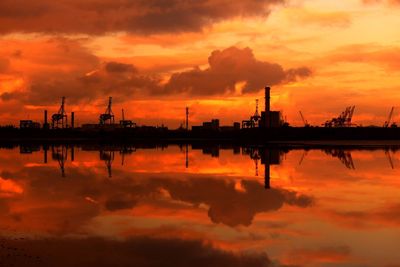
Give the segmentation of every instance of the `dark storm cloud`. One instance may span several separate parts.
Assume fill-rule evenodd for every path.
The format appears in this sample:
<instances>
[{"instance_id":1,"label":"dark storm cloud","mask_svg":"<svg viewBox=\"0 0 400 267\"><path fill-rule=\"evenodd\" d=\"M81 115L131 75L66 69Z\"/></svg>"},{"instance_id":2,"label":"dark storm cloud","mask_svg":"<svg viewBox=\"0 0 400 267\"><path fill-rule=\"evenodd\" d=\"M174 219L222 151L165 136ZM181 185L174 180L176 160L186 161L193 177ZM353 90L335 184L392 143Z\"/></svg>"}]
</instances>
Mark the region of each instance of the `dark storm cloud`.
<instances>
[{"instance_id":1,"label":"dark storm cloud","mask_svg":"<svg viewBox=\"0 0 400 267\"><path fill-rule=\"evenodd\" d=\"M267 85L272 86L286 83L294 81L300 78L304 78L311 75L311 70L306 67L285 70L281 65L264 61L257 60L250 48L241 49L236 47L231 47L226 49L213 51L208 60L209 68L202 70L198 68L183 72L173 74L164 89L164 93L188 93L192 95L214 95L228 93L233 93L237 84L241 82L245 82L243 93L257 92Z\"/></svg>"},{"instance_id":2,"label":"dark storm cloud","mask_svg":"<svg viewBox=\"0 0 400 267\"><path fill-rule=\"evenodd\" d=\"M139 74L133 65L113 62L99 65L99 69L77 76L72 73L70 74L58 73L58 75L33 77L31 83L26 90L19 90L1 93L0 97L3 101L18 100L22 102L37 105L43 105L52 103L61 96L66 96L69 103L76 103L95 100L105 95L112 95L118 97L126 97L135 94L147 94L145 93L159 90L160 82L156 76L146 75Z\"/></svg>"},{"instance_id":3,"label":"dark storm cloud","mask_svg":"<svg viewBox=\"0 0 400 267\"><path fill-rule=\"evenodd\" d=\"M17 0L1 0L0 5L0 33L22 32L73 33L102 34L109 32L116 32L123 31L141 34L201 31L204 27L219 21L240 17L266 17L270 12L271 5L280 4L286 0L244 0L240 1L218 0L121 0L88 0L84 1L78 0L37 0L33 1Z\"/></svg>"},{"instance_id":4,"label":"dark storm cloud","mask_svg":"<svg viewBox=\"0 0 400 267\"><path fill-rule=\"evenodd\" d=\"M133 72L131 73L137 72L136 68L131 64L127 64L116 62L109 62L105 65L105 69L107 72L114 73L112 72L120 73L129 72Z\"/></svg>"}]
</instances>

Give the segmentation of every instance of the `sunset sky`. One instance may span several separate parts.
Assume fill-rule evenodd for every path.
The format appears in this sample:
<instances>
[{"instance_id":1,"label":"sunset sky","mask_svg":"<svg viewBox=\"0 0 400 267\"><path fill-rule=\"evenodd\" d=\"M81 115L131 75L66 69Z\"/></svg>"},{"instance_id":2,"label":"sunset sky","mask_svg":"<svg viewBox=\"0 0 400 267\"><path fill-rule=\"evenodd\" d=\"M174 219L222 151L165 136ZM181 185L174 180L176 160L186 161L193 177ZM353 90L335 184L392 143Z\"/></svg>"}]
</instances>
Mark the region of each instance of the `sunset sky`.
<instances>
[{"instance_id":1,"label":"sunset sky","mask_svg":"<svg viewBox=\"0 0 400 267\"><path fill-rule=\"evenodd\" d=\"M75 111L77 123L97 122L99 113L105 110L108 97L112 96L115 104L113 110L118 121L123 107L127 118L140 124L167 125L173 129L183 123L186 105L191 108L190 125L213 118L220 118L223 125L246 119L254 112L256 98L263 99L263 86L272 86L272 109L282 111L291 125L302 125L298 110L301 110L310 124L319 125L351 105L356 105L354 123L383 125L392 106L399 107L395 120L400 121L400 76L400 0L245 0L239 1L217 0L58 0L0 0L0 125L17 124L20 119L42 120L43 109L48 109L50 113L57 112L61 96L65 96L67 112Z\"/></svg>"}]
</instances>

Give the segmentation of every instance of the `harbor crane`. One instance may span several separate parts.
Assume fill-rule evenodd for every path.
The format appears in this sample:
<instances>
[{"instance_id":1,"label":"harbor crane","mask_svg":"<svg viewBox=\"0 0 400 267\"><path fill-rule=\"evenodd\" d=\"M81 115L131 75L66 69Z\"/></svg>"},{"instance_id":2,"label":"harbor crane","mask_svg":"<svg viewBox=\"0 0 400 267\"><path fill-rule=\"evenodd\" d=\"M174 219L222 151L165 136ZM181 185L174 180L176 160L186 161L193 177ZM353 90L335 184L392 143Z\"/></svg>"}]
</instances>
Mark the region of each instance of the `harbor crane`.
<instances>
[{"instance_id":1,"label":"harbor crane","mask_svg":"<svg viewBox=\"0 0 400 267\"><path fill-rule=\"evenodd\" d=\"M350 127L353 125L352 122L352 118L354 113L355 107L356 106L349 106L336 118L332 118L332 119L325 122L325 124L322 124L326 127Z\"/></svg>"},{"instance_id":2,"label":"harbor crane","mask_svg":"<svg viewBox=\"0 0 400 267\"><path fill-rule=\"evenodd\" d=\"M67 115L65 111L65 97L62 97L61 105L57 113L56 113L52 115L52 127L53 129L58 128L63 128L67 127Z\"/></svg>"},{"instance_id":3,"label":"harbor crane","mask_svg":"<svg viewBox=\"0 0 400 267\"><path fill-rule=\"evenodd\" d=\"M392 120L394 112L395 107L392 107L387 120L385 121L383 126L384 128L388 128L389 126L392 127L397 127L397 125L393 122L392 124Z\"/></svg>"},{"instance_id":4,"label":"harbor crane","mask_svg":"<svg viewBox=\"0 0 400 267\"><path fill-rule=\"evenodd\" d=\"M107 122L108 120L109 124L114 124L114 115L112 111L112 97L109 97L109 100L108 105L106 109L105 113L101 114L100 115L99 119L100 125L105 125Z\"/></svg>"},{"instance_id":5,"label":"harbor crane","mask_svg":"<svg viewBox=\"0 0 400 267\"><path fill-rule=\"evenodd\" d=\"M125 116L124 109L122 109L122 120L120 120L120 125L125 128L130 128L135 126L136 125L133 121L132 123L132 120L125 120Z\"/></svg>"},{"instance_id":6,"label":"harbor crane","mask_svg":"<svg viewBox=\"0 0 400 267\"><path fill-rule=\"evenodd\" d=\"M299 111L299 113L303 122L303 123L305 127L309 127L310 125L306 119L304 117L301 111Z\"/></svg>"},{"instance_id":7,"label":"harbor crane","mask_svg":"<svg viewBox=\"0 0 400 267\"><path fill-rule=\"evenodd\" d=\"M242 121L242 128L255 128L260 126L261 117L258 110L258 104L259 100L257 98L256 101L256 107L254 115L250 117L250 120L246 120Z\"/></svg>"}]
</instances>

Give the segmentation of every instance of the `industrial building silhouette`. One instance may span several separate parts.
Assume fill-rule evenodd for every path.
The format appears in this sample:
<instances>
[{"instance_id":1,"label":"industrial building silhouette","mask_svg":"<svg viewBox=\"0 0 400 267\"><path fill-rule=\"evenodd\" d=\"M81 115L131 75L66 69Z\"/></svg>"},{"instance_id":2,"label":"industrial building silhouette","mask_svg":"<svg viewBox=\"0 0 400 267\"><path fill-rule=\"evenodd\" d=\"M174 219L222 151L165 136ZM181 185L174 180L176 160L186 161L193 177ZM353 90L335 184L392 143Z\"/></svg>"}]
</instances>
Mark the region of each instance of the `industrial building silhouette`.
<instances>
[{"instance_id":1,"label":"industrial building silhouette","mask_svg":"<svg viewBox=\"0 0 400 267\"><path fill-rule=\"evenodd\" d=\"M122 111L122 119L116 124L112 106L112 96L108 100L105 112L100 114L98 123L83 124L78 128L75 123L75 111L71 112L69 123L66 108L66 98L62 96L59 110L51 116L51 125L48 121L48 111L44 109L44 117L43 124L32 120L21 120L19 128L9 126L0 128L0 140L18 140L79 139L88 140L97 139L140 140L144 139L161 140L175 140L180 139L185 140L204 139L230 140L237 142L266 142L270 141L295 140L400 140L400 129L393 121L394 106L390 112L388 118L381 127L365 127L357 126L352 120L355 110L355 106L349 106L342 113L319 126L311 126L300 111L299 113L304 123L304 127L292 127L283 118L281 111L270 110L271 88L267 86L264 90L264 109L260 114L257 100L254 114L241 122L235 122L231 125L220 125L220 118L214 118L199 125L189 126L190 111L189 107L185 107L185 122L177 129L169 129L165 126L156 126L138 125L132 120L125 118L124 108Z\"/></svg>"}]
</instances>

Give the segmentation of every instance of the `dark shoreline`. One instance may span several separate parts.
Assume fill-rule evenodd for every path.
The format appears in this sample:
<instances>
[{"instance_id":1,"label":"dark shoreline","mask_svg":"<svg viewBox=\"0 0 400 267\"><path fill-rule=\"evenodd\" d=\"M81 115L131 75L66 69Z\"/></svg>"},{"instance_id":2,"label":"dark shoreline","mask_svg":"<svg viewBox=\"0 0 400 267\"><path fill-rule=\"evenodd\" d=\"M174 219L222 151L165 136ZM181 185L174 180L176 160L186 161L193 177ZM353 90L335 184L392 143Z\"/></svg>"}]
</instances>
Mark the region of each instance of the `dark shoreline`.
<instances>
[{"instance_id":1,"label":"dark shoreline","mask_svg":"<svg viewBox=\"0 0 400 267\"><path fill-rule=\"evenodd\" d=\"M169 146L182 146L189 145L197 147L218 147L221 149L230 149L234 147L260 147L287 150L295 150L299 149L304 150L318 149L339 148L349 150L378 150L383 149L400 150L400 140L340 140L310 141L274 141L259 143L239 142L235 140L192 140L188 139L174 140L164 140L138 139L127 141L128 140L83 139L14 139L12 140L0 140L0 148L8 148L20 146L58 146L62 145L73 146L90 146L102 148L107 147L131 147L147 149L148 148L165 148Z\"/></svg>"},{"instance_id":2,"label":"dark shoreline","mask_svg":"<svg viewBox=\"0 0 400 267\"><path fill-rule=\"evenodd\" d=\"M302 147L327 147L334 146L357 147L377 147L400 146L400 128L370 128L366 127L346 128L300 127L289 127L262 129L263 128L249 129L243 129L231 131L200 131L168 130L167 128L145 127L118 129L111 130L99 129L87 131L80 128L70 129L29 129L7 128L0 128L0 144L20 143L61 144L69 143L74 144L87 143L130 144L184 144L188 143L192 144L225 144L255 146Z\"/></svg>"}]
</instances>

